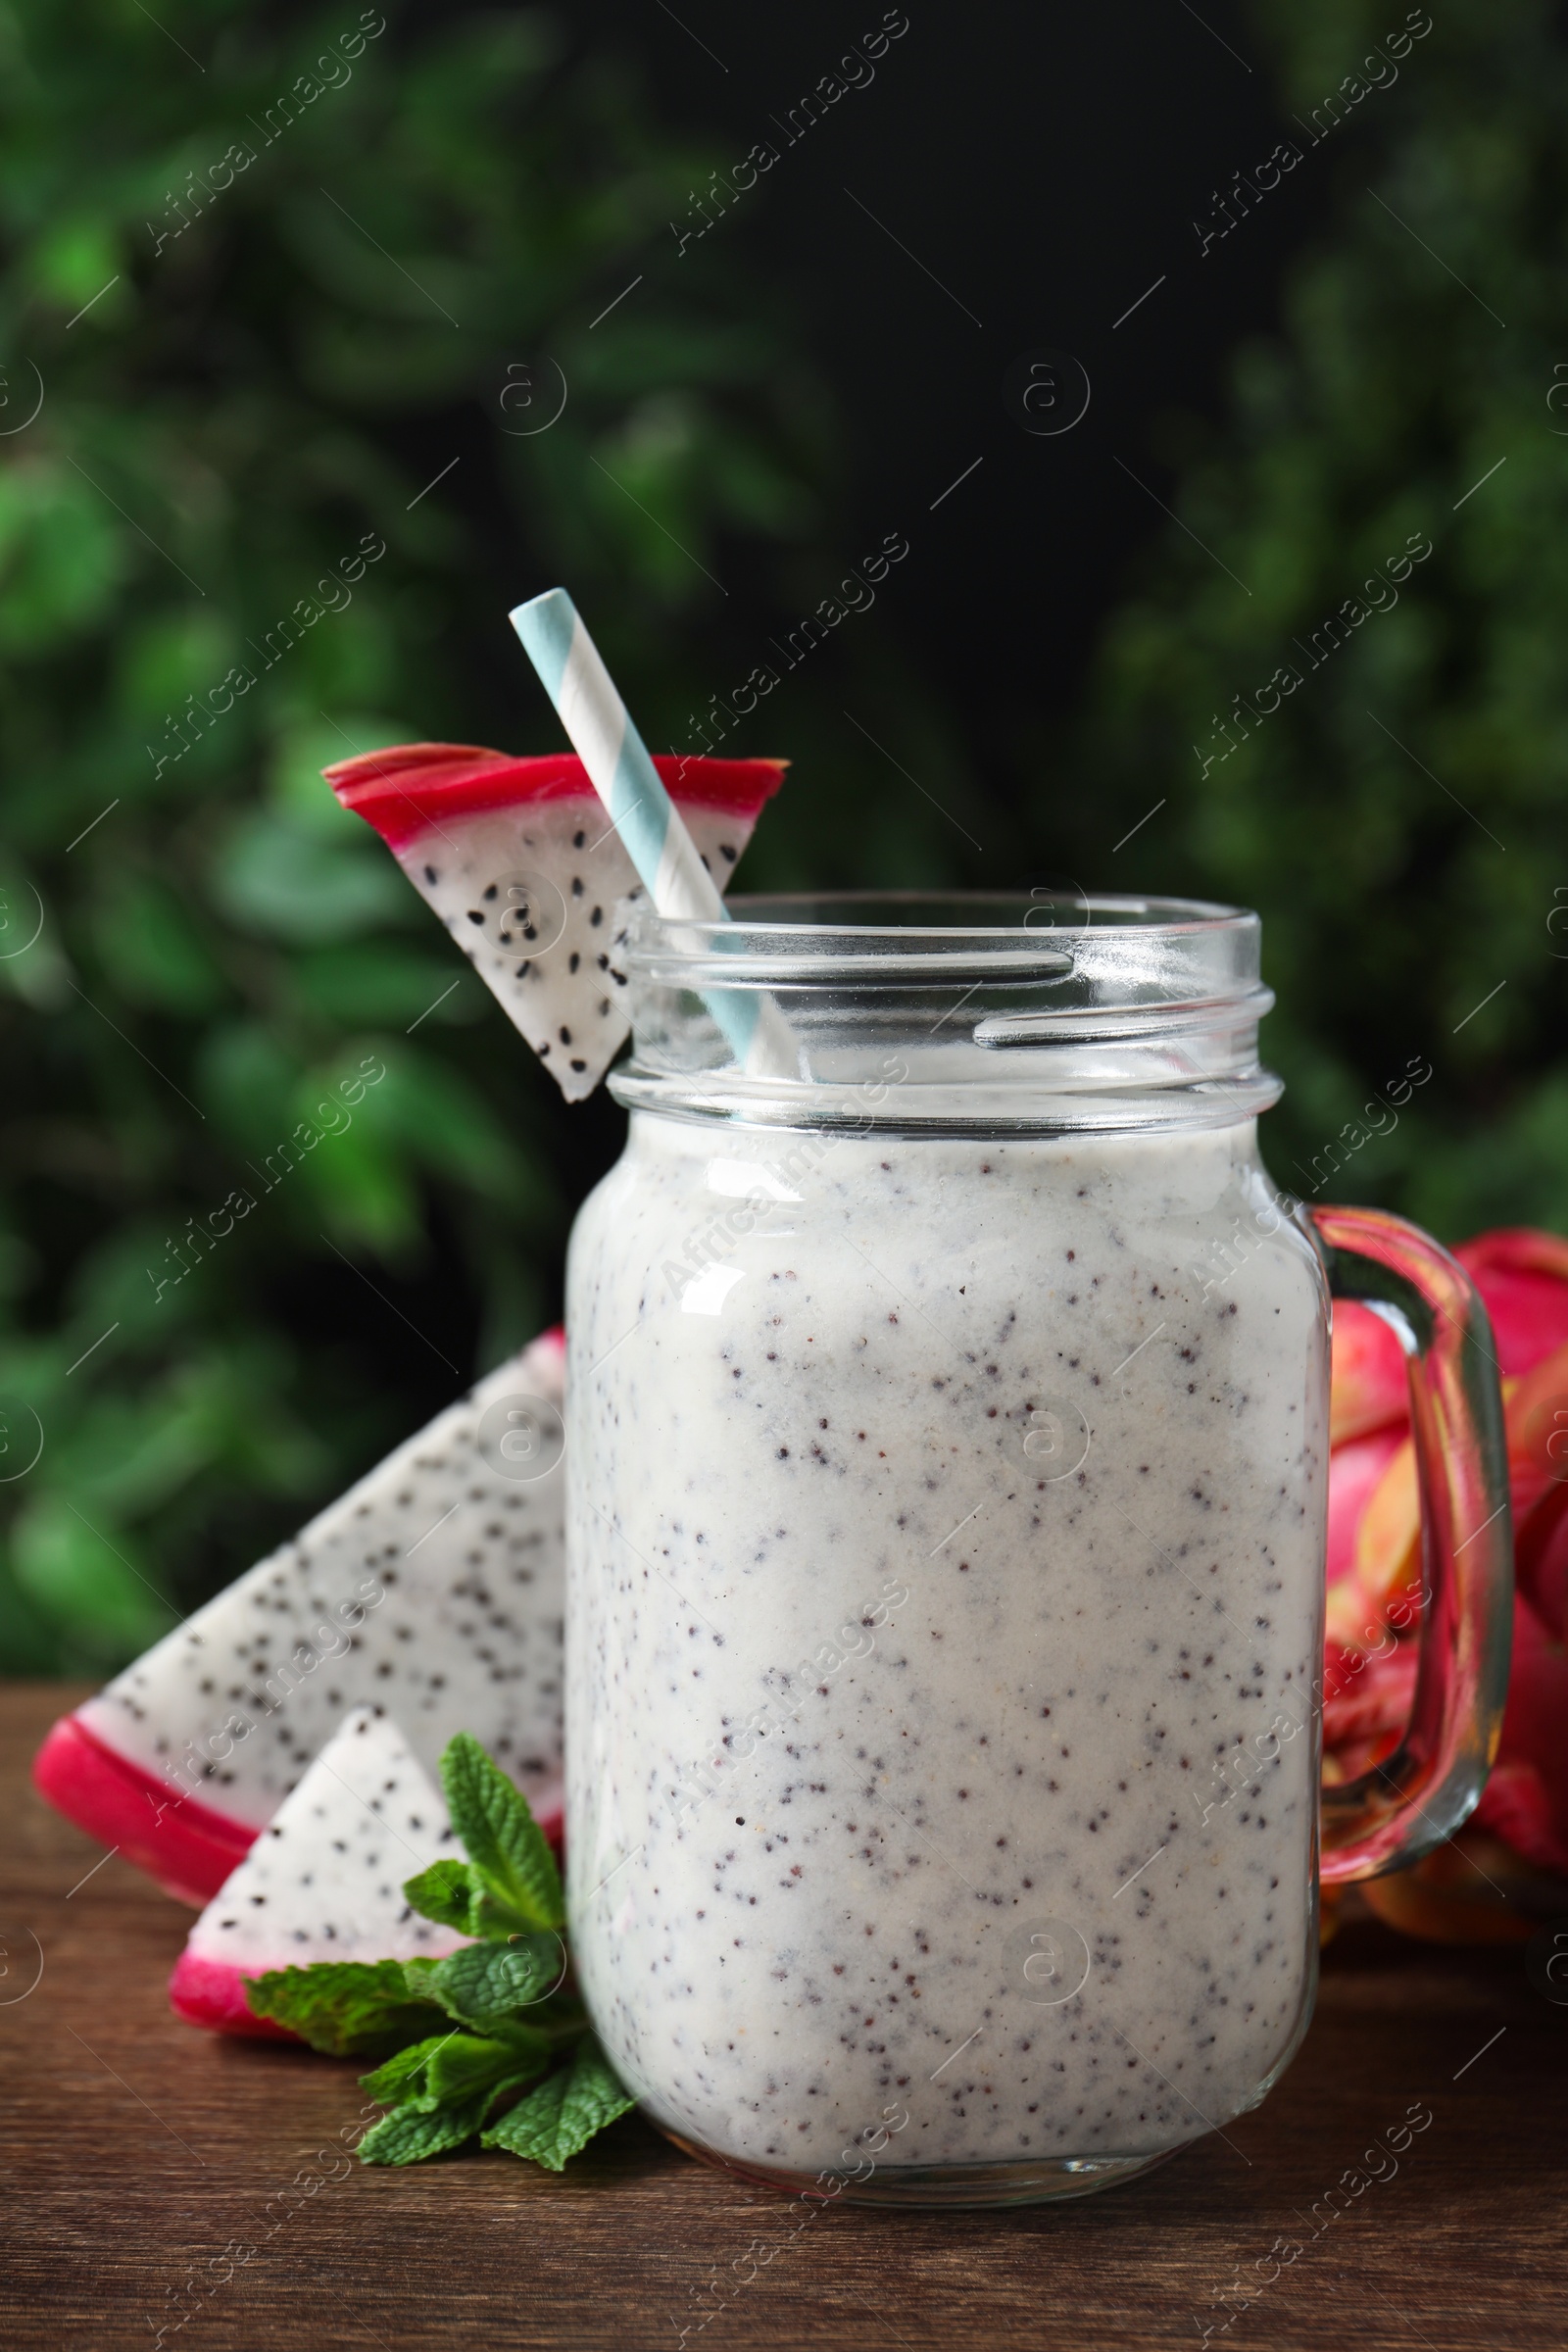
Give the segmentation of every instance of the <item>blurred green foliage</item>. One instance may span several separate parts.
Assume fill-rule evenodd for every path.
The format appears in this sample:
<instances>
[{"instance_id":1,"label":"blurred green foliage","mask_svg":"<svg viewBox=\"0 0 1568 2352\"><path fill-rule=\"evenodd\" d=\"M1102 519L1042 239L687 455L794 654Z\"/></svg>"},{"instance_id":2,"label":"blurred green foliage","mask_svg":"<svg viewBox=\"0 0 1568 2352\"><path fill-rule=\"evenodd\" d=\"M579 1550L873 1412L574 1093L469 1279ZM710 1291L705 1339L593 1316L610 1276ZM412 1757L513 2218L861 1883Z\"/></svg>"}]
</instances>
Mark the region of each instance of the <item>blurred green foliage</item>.
<instances>
[{"instance_id":1,"label":"blurred green foliage","mask_svg":"<svg viewBox=\"0 0 1568 2352\"><path fill-rule=\"evenodd\" d=\"M666 230L711 164L660 132L626 70L541 10L274 10L236 0L14 1L0 7L0 1040L8 1080L0 1194L0 1668L107 1671L256 1556L554 1311L570 1208L613 1149L618 1114L599 1102L570 1114L367 829L336 809L318 771L351 750L422 736L545 749L560 739L503 617L519 596L566 579L656 743L695 748L697 720L852 564L833 409L735 225L676 263ZM1391 93L1373 93L1297 168L1339 183L1330 233L1288 273L1279 332L1239 352L1224 424L1170 423L1178 514L1111 623L1069 748L1029 770L1075 776L1001 820L968 770L954 717L857 622L788 681L737 748L799 760L744 869L753 887L958 880L957 836L882 754L845 737L845 704L988 837L1012 838L1102 886L1191 891L1261 906L1277 1011L1265 1037L1291 1090L1266 1130L1275 1173L1299 1187L1373 1089L1418 1054L1438 1075L1325 1192L1389 1201L1449 1235L1526 1217L1568 1227L1568 684L1559 647L1568 590L1568 344L1556 341L1568 194L1568 55L1540 0L1446 0ZM1290 111L1309 117L1400 15L1380 0L1249 0ZM231 710L197 722L223 678L365 542L386 551ZM1298 649L1413 532L1434 554L1317 666ZM180 1239L240 1190L257 1205L197 1262ZM1302 683L1259 723L1231 713L1293 661ZM322 1140L270 1191L261 1170L306 1120ZM385 1071L342 1118L322 1111L365 1061Z\"/></svg>"},{"instance_id":2,"label":"blurred green foliage","mask_svg":"<svg viewBox=\"0 0 1568 2352\"><path fill-rule=\"evenodd\" d=\"M14 1670L107 1669L183 1614L552 1313L575 1180L609 1132L564 1107L368 829L335 807L318 769L355 749L423 737L548 749L561 739L504 620L517 597L568 577L655 736L686 745L685 714L747 671L758 618L717 585L729 547L791 613L815 601L846 561L831 545L829 410L732 249L671 268L659 240L706 167L655 131L627 74L536 10L445 9L404 25L354 7L260 12L247 0L15 2L0 12L0 638L1 642L0 1025L9 1112L0 1181L0 1663ZM359 548L386 549L287 652L267 635ZM368 1056L386 1069L343 1124L314 1111ZM258 1204L205 1254L179 1246L240 1188ZM269 1192L257 1172L304 1120L323 1139ZM793 695L791 744L824 726L807 681ZM223 710L222 681L243 661L259 682ZM617 293L662 271L656 314Z\"/></svg>"},{"instance_id":3,"label":"blurred green foliage","mask_svg":"<svg viewBox=\"0 0 1568 2352\"><path fill-rule=\"evenodd\" d=\"M1165 796L1167 807L1116 858L1117 877L1265 909L1265 968L1280 1001L1265 1029L1267 1057L1291 1082L1264 1132L1270 1164L1281 1183L1310 1195L1362 1104L1417 1055L1435 1069L1393 1132L1356 1152L1317 1196L1384 1201L1452 1239L1498 1222L1568 1227L1568 344L1561 294L1568 244L1568 58L1558 14L1539 0L1434 0L1429 32L1390 65L1362 62L1405 17L1387 0L1253 1L1249 18L1275 56L1301 174L1335 175L1332 232L1288 273L1279 334L1238 352L1224 425L1171 428L1179 516L1108 630L1077 754L1124 829ZM1390 602L1362 585L1415 532L1434 545ZM1313 634L1353 597L1386 609L1344 623L1344 642L1313 660ZM1314 147L1309 132L1352 74L1364 91ZM1243 212L1199 267L1219 270L1255 226ZM1257 691L1293 662L1302 680L1259 717Z\"/></svg>"}]
</instances>

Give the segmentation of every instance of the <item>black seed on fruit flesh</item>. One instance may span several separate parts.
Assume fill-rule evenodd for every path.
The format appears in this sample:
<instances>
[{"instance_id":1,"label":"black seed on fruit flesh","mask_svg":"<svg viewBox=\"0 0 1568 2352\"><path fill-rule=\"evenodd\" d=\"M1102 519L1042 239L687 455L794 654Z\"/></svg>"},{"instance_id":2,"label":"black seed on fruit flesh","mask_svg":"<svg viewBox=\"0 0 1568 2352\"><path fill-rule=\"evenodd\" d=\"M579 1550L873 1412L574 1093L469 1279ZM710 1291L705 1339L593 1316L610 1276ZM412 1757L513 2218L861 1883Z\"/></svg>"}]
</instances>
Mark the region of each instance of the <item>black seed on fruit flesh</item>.
<instances>
[{"instance_id":1,"label":"black seed on fruit flesh","mask_svg":"<svg viewBox=\"0 0 1568 2352\"><path fill-rule=\"evenodd\" d=\"M516 967L516 976L519 980L525 977L531 968L530 960L525 960Z\"/></svg>"},{"instance_id":2,"label":"black seed on fruit flesh","mask_svg":"<svg viewBox=\"0 0 1568 2352\"><path fill-rule=\"evenodd\" d=\"M720 854L731 865L737 861L738 852L733 846L721 843L719 847Z\"/></svg>"},{"instance_id":3,"label":"black seed on fruit flesh","mask_svg":"<svg viewBox=\"0 0 1568 2352\"><path fill-rule=\"evenodd\" d=\"M579 952L573 951L568 958L568 972L575 975L579 967L580 957Z\"/></svg>"},{"instance_id":4,"label":"black seed on fruit flesh","mask_svg":"<svg viewBox=\"0 0 1568 2352\"><path fill-rule=\"evenodd\" d=\"M610 1011L610 1001L607 999L601 999L598 1009L602 1017Z\"/></svg>"},{"instance_id":5,"label":"black seed on fruit flesh","mask_svg":"<svg viewBox=\"0 0 1568 2352\"><path fill-rule=\"evenodd\" d=\"M710 862L706 853L700 853L702 862L707 870L710 871Z\"/></svg>"},{"instance_id":6,"label":"black seed on fruit flesh","mask_svg":"<svg viewBox=\"0 0 1568 2352\"><path fill-rule=\"evenodd\" d=\"M551 1052L551 1043L547 1040L539 1044L537 1051L541 1057L547 1057Z\"/></svg>"},{"instance_id":7,"label":"black seed on fruit flesh","mask_svg":"<svg viewBox=\"0 0 1568 2352\"><path fill-rule=\"evenodd\" d=\"M580 877L573 876L571 884L571 892L573 897L581 897L584 893L584 886Z\"/></svg>"},{"instance_id":8,"label":"black seed on fruit flesh","mask_svg":"<svg viewBox=\"0 0 1568 2352\"><path fill-rule=\"evenodd\" d=\"M438 870L427 864L423 868L426 882L431 885L435 885L439 879Z\"/></svg>"},{"instance_id":9,"label":"black seed on fruit flesh","mask_svg":"<svg viewBox=\"0 0 1568 2352\"><path fill-rule=\"evenodd\" d=\"M585 1059L572 1058L569 1065L572 1070L579 1073L584 1072L587 1066Z\"/></svg>"},{"instance_id":10,"label":"black seed on fruit flesh","mask_svg":"<svg viewBox=\"0 0 1568 2352\"><path fill-rule=\"evenodd\" d=\"M623 987L627 985L627 979L626 975L616 970L612 970L612 977L616 985Z\"/></svg>"},{"instance_id":11,"label":"black seed on fruit flesh","mask_svg":"<svg viewBox=\"0 0 1568 2352\"><path fill-rule=\"evenodd\" d=\"M572 1043L570 1029L564 1025L559 1030L560 1041L564 1045L568 1046Z\"/></svg>"},{"instance_id":12,"label":"black seed on fruit flesh","mask_svg":"<svg viewBox=\"0 0 1568 2352\"><path fill-rule=\"evenodd\" d=\"M525 924L523 933L524 937L531 941L538 937L537 927L530 924Z\"/></svg>"},{"instance_id":13,"label":"black seed on fruit flesh","mask_svg":"<svg viewBox=\"0 0 1568 2352\"><path fill-rule=\"evenodd\" d=\"M605 970L609 969L609 956L601 953L597 958L598 969Z\"/></svg>"},{"instance_id":14,"label":"black seed on fruit flesh","mask_svg":"<svg viewBox=\"0 0 1568 2352\"><path fill-rule=\"evenodd\" d=\"M590 925L596 927L603 921L603 908L595 906L590 916Z\"/></svg>"},{"instance_id":15,"label":"black seed on fruit flesh","mask_svg":"<svg viewBox=\"0 0 1568 2352\"><path fill-rule=\"evenodd\" d=\"M493 883L485 888L481 896L487 901L494 901L498 895L498 885Z\"/></svg>"},{"instance_id":16,"label":"black seed on fruit flesh","mask_svg":"<svg viewBox=\"0 0 1568 2352\"><path fill-rule=\"evenodd\" d=\"M469 921L476 925L483 925L485 918L481 910L467 910Z\"/></svg>"},{"instance_id":17,"label":"black seed on fruit flesh","mask_svg":"<svg viewBox=\"0 0 1568 2352\"><path fill-rule=\"evenodd\" d=\"M573 836L573 847L580 850L585 844L586 836L584 831L580 830Z\"/></svg>"}]
</instances>

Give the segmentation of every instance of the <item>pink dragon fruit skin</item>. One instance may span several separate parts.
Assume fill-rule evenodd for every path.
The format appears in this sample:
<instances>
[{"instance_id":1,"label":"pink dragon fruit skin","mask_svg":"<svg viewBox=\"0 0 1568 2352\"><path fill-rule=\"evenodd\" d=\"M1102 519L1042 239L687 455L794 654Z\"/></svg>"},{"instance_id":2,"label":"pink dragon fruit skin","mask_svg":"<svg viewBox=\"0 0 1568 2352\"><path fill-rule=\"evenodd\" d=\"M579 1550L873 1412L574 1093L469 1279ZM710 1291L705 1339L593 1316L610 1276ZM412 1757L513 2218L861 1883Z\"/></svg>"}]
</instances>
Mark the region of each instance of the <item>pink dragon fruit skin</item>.
<instances>
[{"instance_id":1,"label":"pink dragon fruit skin","mask_svg":"<svg viewBox=\"0 0 1568 2352\"><path fill-rule=\"evenodd\" d=\"M322 771L342 804L373 825L570 1102L590 1096L629 1030L622 950L628 911L644 894L633 866L578 759L567 754L519 759L479 747L416 743L362 755ZM782 782L785 761L661 757L654 761L720 890L726 886L764 803Z\"/></svg>"},{"instance_id":2,"label":"pink dragon fruit skin","mask_svg":"<svg viewBox=\"0 0 1568 2352\"><path fill-rule=\"evenodd\" d=\"M1500 1371L1506 1379L1528 1374L1568 1342L1568 1239L1535 1228L1501 1228L1485 1233L1455 1248L1454 1255L1470 1274L1486 1301Z\"/></svg>"},{"instance_id":3,"label":"pink dragon fruit skin","mask_svg":"<svg viewBox=\"0 0 1568 2352\"><path fill-rule=\"evenodd\" d=\"M63 1814L151 1875L172 1894L200 1906L225 1882L350 1707L365 1703L394 1708L427 1773L454 1732L470 1730L522 1787L547 1834L560 1837L562 1778L562 1629L565 1552L559 1419L565 1356L560 1331L546 1334L387 1458L279 1550L261 1561L50 1733L34 1764L35 1786Z\"/></svg>"},{"instance_id":4,"label":"pink dragon fruit skin","mask_svg":"<svg viewBox=\"0 0 1568 2352\"><path fill-rule=\"evenodd\" d=\"M245 1997L246 1981L269 1971L319 1962L444 1957L468 1939L415 1913L401 1892L405 1882L440 1858L461 1855L442 1797L391 1718L366 1706L352 1712L196 1921L170 1982L171 2005L186 2021L224 2033L295 2040L285 2028L252 2013Z\"/></svg>"}]
</instances>

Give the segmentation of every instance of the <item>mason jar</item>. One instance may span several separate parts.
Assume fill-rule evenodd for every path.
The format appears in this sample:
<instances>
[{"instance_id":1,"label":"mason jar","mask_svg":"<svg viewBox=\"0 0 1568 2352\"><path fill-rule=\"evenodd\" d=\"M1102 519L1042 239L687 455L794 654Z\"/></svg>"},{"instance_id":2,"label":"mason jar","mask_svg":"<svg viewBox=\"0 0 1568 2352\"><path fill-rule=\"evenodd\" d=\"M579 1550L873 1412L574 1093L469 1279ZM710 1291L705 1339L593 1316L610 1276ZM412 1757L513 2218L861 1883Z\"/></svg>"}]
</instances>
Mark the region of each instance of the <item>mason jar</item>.
<instances>
[{"instance_id":1,"label":"mason jar","mask_svg":"<svg viewBox=\"0 0 1568 2352\"><path fill-rule=\"evenodd\" d=\"M1262 2100L1301 2041L1315 1994L1318 1884L1403 1865L1453 1833L1481 1791L1506 1690L1510 1544L1499 1399L1483 1306L1458 1264L1419 1231L1376 1211L1308 1209L1281 1195L1260 1159L1256 1121L1282 1090L1257 1058L1260 923L1251 913L1195 902L1004 897L739 900L726 925L639 917L628 947L635 1052L609 1083L631 1115L624 1153L579 1213L568 1269L567 1839L571 1935L583 1994L609 2054L653 2120L688 2150L787 2188L910 2203L1010 2203L1080 2194L1132 2178ZM1425 1579L1409 1621L1421 1667L1402 1745L1355 1783L1319 1792L1331 1292L1373 1302L1407 1349L1423 1493Z\"/></svg>"}]
</instances>

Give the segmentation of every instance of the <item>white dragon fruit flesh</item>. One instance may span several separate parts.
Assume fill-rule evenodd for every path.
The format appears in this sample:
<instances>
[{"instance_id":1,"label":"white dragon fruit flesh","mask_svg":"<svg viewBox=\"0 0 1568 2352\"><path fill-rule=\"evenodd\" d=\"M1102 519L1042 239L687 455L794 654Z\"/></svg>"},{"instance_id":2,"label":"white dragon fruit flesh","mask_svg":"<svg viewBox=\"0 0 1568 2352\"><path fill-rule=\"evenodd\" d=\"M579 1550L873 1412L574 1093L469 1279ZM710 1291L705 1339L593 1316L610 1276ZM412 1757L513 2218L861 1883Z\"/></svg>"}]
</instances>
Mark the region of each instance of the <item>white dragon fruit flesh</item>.
<instances>
[{"instance_id":1,"label":"white dragon fruit flesh","mask_svg":"<svg viewBox=\"0 0 1568 2352\"><path fill-rule=\"evenodd\" d=\"M170 1983L171 2004L186 2020L223 2032L291 2039L284 2029L252 2014L245 1997L245 1981L270 1971L321 1962L443 1957L469 1939L416 1913L402 1892L404 1883L444 1856L462 1857L442 1796L391 1718L364 1705L348 1716L193 1926Z\"/></svg>"},{"instance_id":2,"label":"white dragon fruit flesh","mask_svg":"<svg viewBox=\"0 0 1568 2352\"><path fill-rule=\"evenodd\" d=\"M322 771L341 802L376 828L570 1102L590 1096L630 1029L621 950L630 909L644 895L634 868L579 759L564 755L519 759L475 747L418 743L362 755ZM785 761L659 757L654 762L721 892L750 838L762 804L779 788Z\"/></svg>"},{"instance_id":3,"label":"white dragon fruit flesh","mask_svg":"<svg viewBox=\"0 0 1568 2352\"><path fill-rule=\"evenodd\" d=\"M317 1516L299 1535L249 1570L50 1732L33 1768L36 1786L60 1811L188 1901L206 1902L271 1820L348 1709L366 1703L394 1710L426 1772L458 1730L471 1732L525 1792L547 1834L560 1835L563 1756L564 1475L561 1458L564 1342L554 1331L498 1369Z\"/></svg>"}]
</instances>

